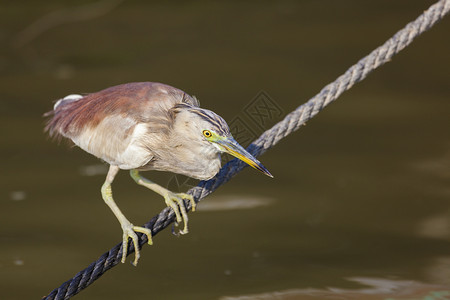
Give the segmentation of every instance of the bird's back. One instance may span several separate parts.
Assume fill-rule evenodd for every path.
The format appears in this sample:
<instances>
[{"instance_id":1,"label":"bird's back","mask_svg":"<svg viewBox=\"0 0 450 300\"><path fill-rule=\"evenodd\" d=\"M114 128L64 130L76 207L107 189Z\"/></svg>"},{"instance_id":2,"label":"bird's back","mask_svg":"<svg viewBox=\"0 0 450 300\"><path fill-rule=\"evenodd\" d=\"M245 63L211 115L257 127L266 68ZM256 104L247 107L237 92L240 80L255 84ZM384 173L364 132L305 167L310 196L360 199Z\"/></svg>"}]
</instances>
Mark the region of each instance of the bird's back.
<instances>
[{"instance_id":1,"label":"bird's back","mask_svg":"<svg viewBox=\"0 0 450 300\"><path fill-rule=\"evenodd\" d=\"M146 135L151 134L156 138L167 133L170 128L172 120L171 115L171 109L178 104L184 103L193 106L198 106L197 100L180 90L160 83L143 82L118 85L104 90L82 96L78 95L72 95L60 100L56 103L53 111L48 113L51 117L48 122L46 129L52 137L62 136L69 138L81 148L111 164L117 165L124 169L138 168L147 163L152 157L152 152L139 142Z\"/></svg>"}]
</instances>

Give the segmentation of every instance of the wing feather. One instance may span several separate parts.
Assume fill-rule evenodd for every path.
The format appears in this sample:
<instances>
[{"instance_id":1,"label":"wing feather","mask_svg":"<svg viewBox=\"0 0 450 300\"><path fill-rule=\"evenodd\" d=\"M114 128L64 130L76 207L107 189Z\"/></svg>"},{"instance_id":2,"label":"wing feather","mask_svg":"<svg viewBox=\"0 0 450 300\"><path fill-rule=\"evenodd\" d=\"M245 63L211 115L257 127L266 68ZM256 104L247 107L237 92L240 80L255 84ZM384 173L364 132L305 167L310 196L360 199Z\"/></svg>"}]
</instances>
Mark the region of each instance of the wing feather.
<instances>
[{"instance_id":1,"label":"wing feather","mask_svg":"<svg viewBox=\"0 0 450 300\"><path fill-rule=\"evenodd\" d=\"M199 103L197 99L176 88L160 83L140 82L114 86L98 92L85 95L74 100L72 96L69 101L60 101L53 111L47 114L50 118L47 124L46 129L52 137L65 137L70 139L82 149L102 159L111 164L122 166L122 168L136 168L144 165L154 157L151 151L152 146L138 141L145 139L149 141L148 135L151 135L153 140L160 141L167 135L173 123L174 115L172 108L179 104L199 107Z\"/></svg>"}]
</instances>

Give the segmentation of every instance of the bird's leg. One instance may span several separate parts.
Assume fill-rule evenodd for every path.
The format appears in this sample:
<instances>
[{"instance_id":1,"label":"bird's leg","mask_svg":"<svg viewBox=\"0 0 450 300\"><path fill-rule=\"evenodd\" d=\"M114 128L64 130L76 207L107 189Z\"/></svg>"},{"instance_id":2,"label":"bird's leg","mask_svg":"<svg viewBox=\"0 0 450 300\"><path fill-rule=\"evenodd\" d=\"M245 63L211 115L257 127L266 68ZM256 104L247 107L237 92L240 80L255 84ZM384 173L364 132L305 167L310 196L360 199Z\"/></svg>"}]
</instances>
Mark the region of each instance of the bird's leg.
<instances>
[{"instance_id":1,"label":"bird's leg","mask_svg":"<svg viewBox=\"0 0 450 300\"><path fill-rule=\"evenodd\" d=\"M179 232L182 234L188 233L188 218L186 210L184 203L183 198L189 200L192 206L192 210L195 211L196 204L192 195L184 193L176 193L172 192L149 180L141 176L137 170L131 170L130 173L131 177L135 180L135 182L150 189L164 197L167 206L172 208L176 216L177 223L184 222L184 229Z\"/></svg>"},{"instance_id":2,"label":"bird's leg","mask_svg":"<svg viewBox=\"0 0 450 300\"><path fill-rule=\"evenodd\" d=\"M147 228L136 226L129 222L128 220L121 211L113 199L111 185L119 169L117 166L110 166L105 182L101 189L102 196L105 202L110 208L120 223L123 231L123 235L122 246L123 246L122 263L124 263L127 255L128 245L128 238L131 238L133 242L135 250L135 259L133 263L136 266L140 256L138 238L135 232L139 232L145 234L148 238L148 244L152 245L152 237L151 230Z\"/></svg>"}]
</instances>

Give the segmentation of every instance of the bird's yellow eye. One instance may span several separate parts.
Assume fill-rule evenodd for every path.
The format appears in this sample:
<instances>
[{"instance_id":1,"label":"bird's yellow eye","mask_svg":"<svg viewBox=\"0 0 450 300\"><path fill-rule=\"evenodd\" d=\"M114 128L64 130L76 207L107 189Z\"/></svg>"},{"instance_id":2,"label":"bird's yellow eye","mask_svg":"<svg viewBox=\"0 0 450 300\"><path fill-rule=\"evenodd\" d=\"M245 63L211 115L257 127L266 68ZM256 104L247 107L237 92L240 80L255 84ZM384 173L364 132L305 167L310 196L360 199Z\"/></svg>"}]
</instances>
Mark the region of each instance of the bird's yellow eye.
<instances>
[{"instance_id":1,"label":"bird's yellow eye","mask_svg":"<svg viewBox=\"0 0 450 300\"><path fill-rule=\"evenodd\" d=\"M212 135L211 131L207 130L205 130L204 129L203 134L206 138L210 138Z\"/></svg>"}]
</instances>

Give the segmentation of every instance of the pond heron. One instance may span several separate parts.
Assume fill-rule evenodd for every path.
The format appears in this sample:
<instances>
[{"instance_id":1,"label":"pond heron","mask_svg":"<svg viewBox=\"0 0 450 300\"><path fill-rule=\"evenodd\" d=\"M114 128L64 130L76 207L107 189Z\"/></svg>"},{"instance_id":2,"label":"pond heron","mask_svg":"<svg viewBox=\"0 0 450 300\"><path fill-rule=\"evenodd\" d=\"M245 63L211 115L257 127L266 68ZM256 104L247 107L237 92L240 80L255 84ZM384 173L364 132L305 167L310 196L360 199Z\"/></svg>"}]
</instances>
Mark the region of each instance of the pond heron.
<instances>
[{"instance_id":1,"label":"pond heron","mask_svg":"<svg viewBox=\"0 0 450 300\"><path fill-rule=\"evenodd\" d=\"M123 249L122 262L125 262L130 237L135 247L135 260L132 264L136 265L140 256L136 231L145 234L148 238L148 243L152 245L152 237L150 229L133 225L123 214L113 199L111 185L119 169L130 170L130 175L138 184L146 187L163 196L166 204L174 210L177 225L184 221L184 228L179 232L183 234L188 233L188 218L183 199L191 201L193 211L196 203L191 195L183 193L175 193L141 176L140 171L155 170L172 172L205 181L216 175L221 165L221 152L228 153L240 159L254 168L271 177L270 172L255 158L236 142L223 118L209 110L200 108L197 99L176 88L161 83L142 82L119 85L97 92L84 95L73 94L57 101L52 112L45 114L50 117L46 129L51 137L67 137L82 149L106 162L110 165L105 181L101 189L102 197L120 222L123 232Z\"/></svg>"}]
</instances>

